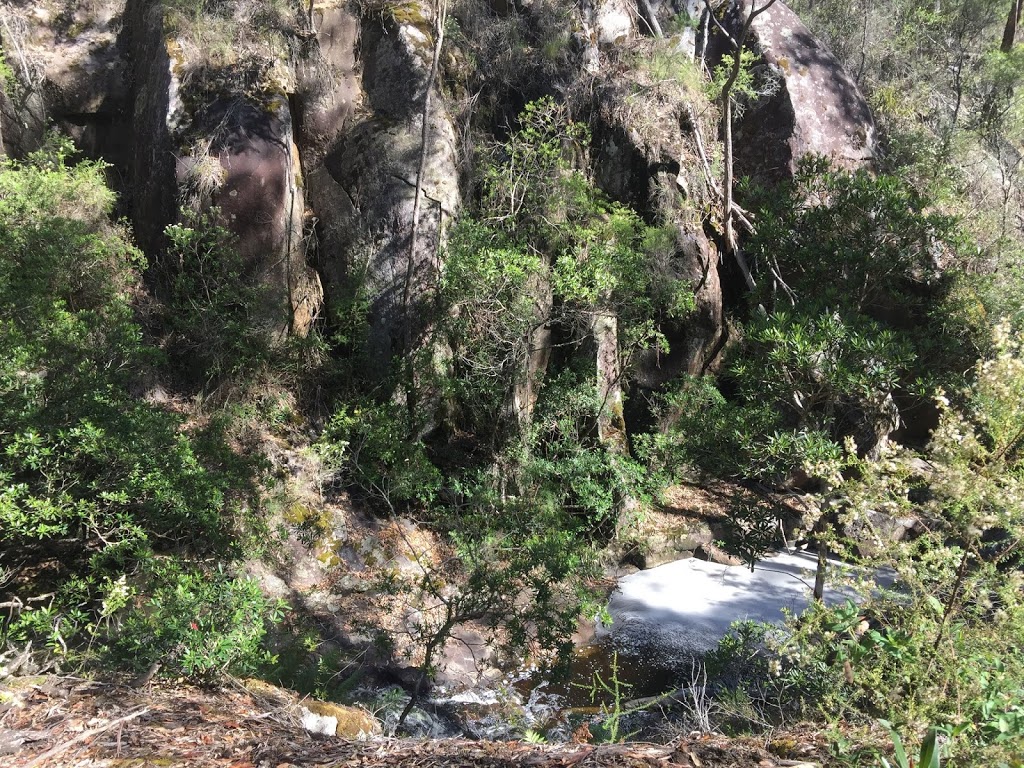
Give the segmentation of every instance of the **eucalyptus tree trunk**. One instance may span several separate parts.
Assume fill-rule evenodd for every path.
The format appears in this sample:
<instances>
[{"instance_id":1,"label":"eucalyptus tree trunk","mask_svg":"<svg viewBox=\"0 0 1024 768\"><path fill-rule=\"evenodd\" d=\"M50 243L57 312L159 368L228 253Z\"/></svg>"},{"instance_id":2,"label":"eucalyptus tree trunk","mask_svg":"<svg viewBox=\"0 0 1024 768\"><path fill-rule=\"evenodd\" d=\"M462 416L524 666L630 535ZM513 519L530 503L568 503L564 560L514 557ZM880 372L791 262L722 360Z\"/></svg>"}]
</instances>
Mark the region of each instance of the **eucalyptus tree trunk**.
<instances>
[{"instance_id":1,"label":"eucalyptus tree trunk","mask_svg":"<svg viewBox=\"0 0 1024 768\"><path fill-rule=\"evenodd\" d=\"M742 54L755 18L769 9L777 0L769 0L760 7L755 7L756 0L751 0L751 10L744 20L736 36L731 35L722 22L716 15L710 0L704 0L708 16L728 42L732 52L732 65L719 97L722 113L722 128L724 153L722 230L726 248L733 256L743 275L748 288L751 292L756 289L756 283L739 245L736 234L735 219L738 209L733 198L734 170L733 129L733 91L742 69ZM745 0L735 0L742 12L745 8Z\"/></svg>"},{"instance_id":2,"label":"eucalyptus tree trunk","mask_svg":"<svg viewBox=\"0 0 1024 768\"><path fill-rule=\"evenodd\" d=\"M1009 53L1012 49L1015 43L1016 32L1024 9L1024 0L1011 0L1009 11L1000 48L1003 53Z\"/></svg>"}]
</instances>

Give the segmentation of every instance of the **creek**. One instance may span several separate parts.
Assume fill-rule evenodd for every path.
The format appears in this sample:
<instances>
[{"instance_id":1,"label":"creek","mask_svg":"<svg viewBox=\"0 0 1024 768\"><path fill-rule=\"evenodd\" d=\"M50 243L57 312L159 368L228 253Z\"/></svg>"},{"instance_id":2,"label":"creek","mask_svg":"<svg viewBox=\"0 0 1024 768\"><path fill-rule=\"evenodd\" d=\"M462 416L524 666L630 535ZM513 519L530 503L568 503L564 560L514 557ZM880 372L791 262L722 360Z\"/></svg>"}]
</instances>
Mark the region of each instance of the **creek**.
<instances>
[{"instance_id":1,"label":"creek","mask_svg":"<svg viewBox=\"0 0 1024 768\"><path fill-rule=\"evenodd\" d=\"M611 686L618 680L621 700L633 700L664 694L690 684L697 660L716 647L734 622L745 620L781 624L787 613L799 614L811 603L817 554L805 552L775 554L757 563L755 568L722 565L690 557L620 578L607 606L612 622L594 626L593 641L575 650L567 680L558 682L535 675L518 680L510 690L485 690L434 700L437 705L451 704L466 714L459 718L470 733L483 738L505 737L517 727L554 731L549 740L569 735L564 726L574 719L599 714L601 706L613 706L615 696L600 684ZM831 558L824 600L831 605L859 599L857 589L849 585L857 575L856 569ZM875 573L877 583L891 585L892 574Z\"/></svg>"}]
</instances>

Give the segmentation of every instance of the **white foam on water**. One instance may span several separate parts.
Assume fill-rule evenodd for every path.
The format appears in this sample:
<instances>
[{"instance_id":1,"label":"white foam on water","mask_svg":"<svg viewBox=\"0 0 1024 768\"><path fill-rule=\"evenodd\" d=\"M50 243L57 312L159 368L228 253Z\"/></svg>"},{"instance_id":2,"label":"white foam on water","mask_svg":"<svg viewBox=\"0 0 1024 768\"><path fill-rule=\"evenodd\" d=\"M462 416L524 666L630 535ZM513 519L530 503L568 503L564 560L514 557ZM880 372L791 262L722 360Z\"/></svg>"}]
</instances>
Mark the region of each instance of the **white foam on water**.
<instances>
[{"instance_id":1,"label":"white foam on water","mask_svg":"<svg viewBox=\"0 0 1024 768\"><path fill-rule=\"evenodd\" d=\"M598 638L610 636L616 645L642 652L653 648L671 656L699 655L712 650L734 622L744 620L781 624L787 610L794 613L802 612L811 602L817 559L813 552L779 553L758 562L752 572L748 566L727 566L692 558L673 562L623 577L610 598L608 609L613 621L610 626L597 628ZM826 586L824 600L833 605L858 598L854 588ZM837 561L829 560L830 573L849 567Z\"/></svg>"}]
</instances>

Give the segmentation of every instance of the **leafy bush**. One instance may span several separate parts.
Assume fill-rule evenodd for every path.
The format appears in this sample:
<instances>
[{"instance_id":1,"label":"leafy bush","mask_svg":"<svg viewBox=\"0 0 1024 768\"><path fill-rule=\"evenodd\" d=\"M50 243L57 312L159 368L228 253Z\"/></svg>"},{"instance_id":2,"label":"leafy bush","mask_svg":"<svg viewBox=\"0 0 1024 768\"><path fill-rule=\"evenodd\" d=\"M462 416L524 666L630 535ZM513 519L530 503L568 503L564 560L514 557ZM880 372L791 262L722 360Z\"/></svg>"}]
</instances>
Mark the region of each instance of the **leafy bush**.
<instances>
[{"instance_id":1,"label":"leafy bush","mask_svg":"<svg viewBox=\"0 0 1024 768\"><path fill-rule=\"evenodd\" d=\"M97 636L113 616L113 586L135 571L157 545L227 552L232 509L252 490L253 466L232 453L216 424L188 433L175 415L132 395L160 355L144 343L132 303L141 290L138 274L144 262L123 228L108 221L114 198L103 182L103 165L91 162L67 163L73 148L59 140L23 163L7 160L0 163L0 553L18 551L21 562L55 565L49 588L55 595L50 604L31 604L0 623L0 643L34 638L65 655L73 652L74 640Z\"/></svg>"},{"instance_id":2,"label":"leafy bush","mask_svg":"<svg viewBox=\"0 0 1024 768\"><path fill-rule=\"evenodd\" d=\"M880 717L893 722L903 731L920 733L930 724L948 732L950 761L958 765L992 765L1015 758L1024 743L1024 660L1017 640L1024 629L1024 579L1017 554L1024 518L1020 480L1020 445L1024 424L1021 414L1022 344L1003 324L994 333L992 357L977 364L973 383L955 398L962 404L956 408L942 392L938 396L942 417L930 447L930 470L899 470L907 459L895 453L879 463L861 462L846 477L831 502L845 520L875 510L920 516L926 530L919 537L882 547L871 563L888 565L898 575L895 589L882 589L870 580L857 586L864 602L831 607L816 604L790 625L788 635L756 645L733 642L728 658L759 664L748 679L747 695L784 716L808 716L818 712L831 719L868 723Z\"/></svg>"},{"instance_id":3,"label":"leafy bush","mask_svg":"<svg viewBox=\"0 0 1024 768\"><path fill-rule=\"evenodd\" d=\"M920 397L942 380L955 381L985 343L980 337L983 314L968 309L978 296L956 266L962 238L954 220L929 211L929 199L898 178L834 170L825 159L804 159L790 188L760 200L758 231L747 250L756 269L766 275L781 275L795 299L791 304L777 279L765 279L737 344L730 349L721 382L732 396L728 401L710 383L683 379L677 391L666 393L659 408L664 434L643 438L642 447L654 465L668 470L689 464L777 485L801 473L834 484L849 462L849 439L860 454L877 452L902 421L897 403Z\"/></svg>"},{"instance_id":4,"label":"leafy bush","mask_svg":"<svg viewBox=\"0 0 1024 768\"><path fill-rule=\"evenodd\" d=\"M376 403L366 400L341 407L331 416L318 441L318 447L328 466L337 473L340 481L360 489L370 497L382 500L393 510L400 505L415 504L428 505L433 502L441 485L441 475L429 459L422 441L409 438L408 411L393 403Z\"/></svg>"},{"instance_id":5,"label":"leafy bush","mask_svg":"<svg viewBox=\"0 0 1024 768\"><path fill-rule=\"evenodd\" d=\"M206 386L229 379L242 380L269 357L269 334L259 326L260 291L246 275L232 234L216 223L216 211L201 215L194 214L183 224L170 225L165 229L168 239L167 260L171 266L170 293L167 309L168 326L173 333L171 352L176 369L188 372L192 380Z\"/></svg>"},{"instance_id":6,"label":"leafy bush","mask_svg":"<svg viewBox=\"0 0 1024 768\"><path fill-rule=\"evenodd\" d=\"M226 672L238 674L251 673L273 660L262 644L266 631L281 620L285 604L266 598L255 581L232 576L221 568L211 572L158 561L153 566L147 582L146 594L127 613L113 639L113 650L128 657L142 670L155 662L161 662L168 671L181 674L196 682L210 682Z\"/></svg>"},{"instance_id":7,"label":"leafy bush","mask_svg":"<svg viewBox=\"0 0 1024 768\"><path fill-rule=\"evenodd\" d=\"M655 403L656 414L663 428L656 432L640 435L635 439L637 452L649 469L669 483L682 479L688 470L697 469L712 475L754 479L771 486L783 485L796 472L802 472L808 479L834 481L839 473L849 462L847 452L826 433L808 428L790 429L770 404L754 398L743 404L726 401L711 377L683 377Z\"/></svg>"},{"instance_id":8,"label":"leafy bush","mask_svg":"<svg viewBox=\"0 0 1024 768\"><path fill-rule=\"evenodd\" d=\"M800 429L820 431L839 441L851 427L865 420L882 418L885 395L896 388L902 375L906 374L913 356L905 343L901 343L892 332L866 318L854 316L845 318L837 311L817 315L802 308L799 313L777 311L747 327L742 355L732 362L730 372L739 386L741 396L748 402L766 400L782 410L784 421Z\"/></svg>"},{"instance_id":9,"label":"leafy bush","mask_svg":"<svg viewBox=\"0 0 1024 768\"><path fill-rule=\"evenodd\" d=\"M441 296L445 312L441 330L453 350L455 374L447 389L456 399L454 413L491 430L532 356L545 355L552 341L539 342L537 334L546 334L578 349L587 342L598 314L614 315L620 353L627 362L631 351L665 342L658 328L665 319L683 317L693 306L693 287L680 281L663 280L659 266L676 247L663 228L647 226L632 209L607 199L578 166L578 159L590 137L584 125L569 120L565 107L549 97L528 104L520 116L520 125L505 142L489 147L485 157L479 201L471 215L463 217L452 232L445 259L446 267Z\"/></svg>"}]
</instances>

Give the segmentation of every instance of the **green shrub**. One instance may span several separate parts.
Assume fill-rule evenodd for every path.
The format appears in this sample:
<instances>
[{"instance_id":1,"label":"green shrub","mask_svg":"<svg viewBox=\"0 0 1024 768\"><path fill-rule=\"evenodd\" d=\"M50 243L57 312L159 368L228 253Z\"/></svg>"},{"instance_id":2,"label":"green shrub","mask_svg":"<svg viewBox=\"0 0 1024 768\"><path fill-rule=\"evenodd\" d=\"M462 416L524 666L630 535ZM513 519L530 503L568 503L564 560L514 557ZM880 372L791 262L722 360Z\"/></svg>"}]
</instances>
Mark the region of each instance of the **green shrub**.
<instances>
[{"instance_id":1,"label":"green shrub","mask_svg":"<svg viewBox=\"0 0 1024 768\"><path fill-rule=\"evenodd\" d=\"M513 449L523 451L517 458L520 468L518 491L535 504L565 514L564 523L581 535L605 535L614 524L619 505L624 498L639 499L650 494L643 467L613 447L603 443L598 438L596 426L602 403L596 387L576 372L568 370L548 380L538 401L534 420L524 444Z\"/></svg>"},{"instance_id":2,"label":"green shrub","mask_svg":"<svg viewBox=\"0 0 1024 768\"><path fill-rule=\"evenodd\" d=\"M327 465L336 472L341 482L360 489L370 497L385 501L390 508L416 503L428 506L434 499L441 485L441 474L431 462L421 441L410 438L407 410L392 402L380 403L365 400L340 407L330 418L318 441L318 448Z\"/></svg>"},{"instance_id":3,"label":"green shrub","mask_svg":"<svg viewBox=\"0 0 1024 768\"><path fill-rule=\"evenodd\" d=\"M215 211L199 215L194 214L183 224L169 225L165 231L168 239L167 260L171 267L169 300L166 308L168 325L174 335L170 346L175 369L189 372L191 380L207 387L228 380L243 381L268 360L270 339L267 331L260 327L259 310L262 292L246 273L232 233L217 224Z\"/></svg>"},{"instance_id":4,"label":"green shrub","mask_svg":"<svg viewBox=\"0 0 1024 768\"><path fill-rule=\"evenodd\" d=\"M255 581L232 576L221 568L210 572L164 561L154 563L148 576L145 593L127 613L112 640L112 650L117 654L126 656L142 670L154 662L161 662L166 672L183 675L196 682L211 682L226 673L251 674L273 659L262 643L267 631L282 619L285 603L266 598Z\"/></svg>"},{"instance_id":5,"label":"green shrub","mask_svg":"<svg viewBox=\"0 0 1024 768\"><path fill-rule=\"evenodd\" d=\"M179 417L132 394L161 356L144 342L133 302L142 290L138 275L144 263L123 227L108 221L114 198L103 182L103 165L89 162L70 165L71 145L58 141L23 162L0 161L0 554L18 552L19 561L46 574L52 601L8 613L0 624L0 642L35 640L66 657L104 632L115 612L117 586L151 556L154 546L229 554L233 509L249 501L256 475L254 464L233 453L215 419L206 429L184 430ZM20 591L33 585L18 581Z\"/></svg>"}]
</instances>

